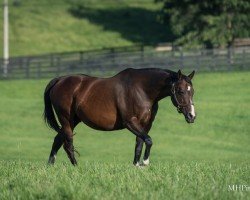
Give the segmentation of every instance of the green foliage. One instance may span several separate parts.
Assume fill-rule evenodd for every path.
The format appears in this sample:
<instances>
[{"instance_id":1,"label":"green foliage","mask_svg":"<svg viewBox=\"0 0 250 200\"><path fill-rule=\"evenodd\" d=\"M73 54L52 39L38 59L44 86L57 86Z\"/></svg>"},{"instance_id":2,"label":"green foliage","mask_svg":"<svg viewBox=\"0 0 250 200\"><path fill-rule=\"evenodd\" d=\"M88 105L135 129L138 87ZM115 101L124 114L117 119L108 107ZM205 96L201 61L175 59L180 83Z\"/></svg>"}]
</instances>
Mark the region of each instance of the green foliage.
<instances>
[{"instance_id":1,"label":"green foliage","mask_svg":"<svg viewBox=\"0 0 250 200\"><path fill-rule=\"evenodd\" d=\"M177 39L176 42L178 44L190 46L204 45L208 47L218 47L231 45L234 39L238 37L250 37L250 2L245 0L206 0L202 1L188 0L182 0L178 1L174 0L156 0L156 2L164 2L161 17L166 26L170 26Z\"/></svg>"}]
</instances>

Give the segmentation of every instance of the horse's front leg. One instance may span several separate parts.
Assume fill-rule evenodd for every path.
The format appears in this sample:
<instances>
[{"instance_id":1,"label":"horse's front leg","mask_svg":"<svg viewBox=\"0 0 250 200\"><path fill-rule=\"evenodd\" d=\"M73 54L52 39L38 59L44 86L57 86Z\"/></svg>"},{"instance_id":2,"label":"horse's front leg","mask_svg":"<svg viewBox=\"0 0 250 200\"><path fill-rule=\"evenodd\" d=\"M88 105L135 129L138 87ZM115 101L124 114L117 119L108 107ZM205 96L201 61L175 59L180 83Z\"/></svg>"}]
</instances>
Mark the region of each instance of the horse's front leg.
<instances>
[{"instance_id":1,"label":"horse's front leg","mask_svg":"<svg viewBox=\"0 0 250 200\"><path fill-rule=\"evenodd\" d=\"M150 152L152 144L150 145L146 145L146 147L143 159L143 165L147 166L148 164L149 166L149 160Z\"/></svg>"},{"instance_id":2,"label":"horse's front leg","mask_svg":"<svg viewBox=\"0 0 250 200\"><path fill-rule=\"evenodd\" d=\"M149 160L148 160L151 148L153 143L151 138L148 134L147 126L142 126L140 122L137 118L138 117L132 117L130 121L127 124L127 128L141 140L136 143L135 154L134 165L138 166L142 148L142 141L145 142L146 146L146 148L145 152L146 156L144 155L143 165L147 165L149 164ZM146 157L146 161L145 159Z\"/></svg>"},{"instance_id":3,"label":"horse's front leg","mask_svg":"<svg viewBox=\"0 0 250 200\"><path fill-rule=\"evenodd\" d=\"M154 120L158 110L158 103L157 103L153 105L151 115L150 121L148 122L146 128L145 128L147 133L149 132L152 126L152 124ZM143 165L147 165L145 166L149 165L149 159L151 147L153 145L146 145L146 147L143 159Z\"/></svg>"},{"instance_id":4,"label":"horse's front leg","mask_svg":"<svg viewBox=\"0 0 250 200\"><path fill-rule=\"evenodd\" d=\"M139 137L136 137L136 141L135 150L134 155L135 153L134 157L134 161L133 164L137 166L139 166L139 163L142 151L144 141Z\"/></svg>"}]
</instances>

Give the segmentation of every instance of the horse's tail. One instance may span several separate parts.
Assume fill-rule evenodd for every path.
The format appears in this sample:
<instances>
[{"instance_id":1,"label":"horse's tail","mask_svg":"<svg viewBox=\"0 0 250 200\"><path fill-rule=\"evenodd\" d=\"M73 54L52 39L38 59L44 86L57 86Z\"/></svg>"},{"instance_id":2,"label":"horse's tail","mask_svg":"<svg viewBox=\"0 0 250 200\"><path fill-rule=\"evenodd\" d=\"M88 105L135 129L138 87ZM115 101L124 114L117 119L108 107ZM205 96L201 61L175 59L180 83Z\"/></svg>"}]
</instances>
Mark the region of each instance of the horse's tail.
<instances>
[{"instance_id":1,"label":"horse's tail","mask_svg":"<svg viewBox=\"0 0 250 200\"><path fill-rule=\"evenodd\" d=\"M50 92L53 87L59 80L59 78L54 78L56 79L51 80L47 86L44 92L44 104L45 106L43 116L45 123L51 128L57 132L61 131L60 130L60 127L56 119L53 109L50 97Z\"/></svg>"}]
</instances>

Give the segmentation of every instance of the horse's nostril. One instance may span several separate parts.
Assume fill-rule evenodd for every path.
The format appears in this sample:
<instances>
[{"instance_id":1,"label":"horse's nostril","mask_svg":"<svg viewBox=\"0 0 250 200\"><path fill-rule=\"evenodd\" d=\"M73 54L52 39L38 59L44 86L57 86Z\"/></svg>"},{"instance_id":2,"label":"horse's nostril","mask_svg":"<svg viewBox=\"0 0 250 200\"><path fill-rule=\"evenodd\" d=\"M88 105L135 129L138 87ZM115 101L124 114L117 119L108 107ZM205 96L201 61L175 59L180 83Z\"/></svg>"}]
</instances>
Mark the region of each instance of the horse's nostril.
<instances>
[{"instance_id":1,"label":"horse's nostril","mask_svg":"<svg viewBox=\"0 0 250 200\"><path fill-rule=\"evenodd\" d=\"M188 118L191 119L193 118L193 115L190 113L188 113Z\"/></svg>"}]
</instances>

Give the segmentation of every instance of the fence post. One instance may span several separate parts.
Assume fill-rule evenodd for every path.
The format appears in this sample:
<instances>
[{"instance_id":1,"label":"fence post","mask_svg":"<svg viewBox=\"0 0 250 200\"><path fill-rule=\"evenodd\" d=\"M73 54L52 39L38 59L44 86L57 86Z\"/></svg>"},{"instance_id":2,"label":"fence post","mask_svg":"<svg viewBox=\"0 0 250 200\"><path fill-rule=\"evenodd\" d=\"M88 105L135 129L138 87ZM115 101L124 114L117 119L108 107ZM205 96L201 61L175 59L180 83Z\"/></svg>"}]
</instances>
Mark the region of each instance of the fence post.
<instances>
[{"instance_id":1,"label":"fence post","mask_svg":"<svg viewBox=\"0 0 250 200\"><path fill-rule=\"evenodd\" d=\"M229 47L228 50L228 69L229 71L232 70L233 58L233 54L232 47Z\"/></svg>"},{"instance_id":2,"label":"fence post","mask_svg":"<svg viewBox=\"0 0 250 200\"><path fill-rule=\"evenodd\" d=\"M180 68L183 68L184 66L184 57L183 48L181 48L180 51L180 66L181 64Z\"/></svg>"},{"instance_id":3,"label":"fence post","mask_svg":"<svg viewBox=\"0 0 250 200\"><path fill-rule=\"evenodd\" d=\"M83 62L83 52L81 51L79 52L80 58L80 62L78 63L82 64Z\"/></svg>"},{"instance_id":4,"label":"fence post","mask_svg":"<svg viewBox=\"0 0 250 200\"><path fill-rule=\"evenodd\" d=\"M216 71L216 69L219 68L215 66L218 64L217 60L217 56L215 52L214 53L214 49L213 52L211 56L212 56L212 65L210 67L211 72L212 71Z\"/></svg>"},{"instance_id":5,"label":"fence post","mask_svg":"<svg viewBox=\"0 0 250 200\"><path fill-rule=\"evenodd\" d=\"M202 55L198 54L197 53L196 60L196 64L197 66L196 67L194 66L198 71L200 67L200 56Z\"/></svg>"},{"instance_id":6,"label":"fence post","mask_svg":"<svg viewBox=\"0 0 250 200\"><path fill-rule=\"evenodd\" d=\"M144 65L144 46L142 44L140 48L141 54L141 61Z\"/></svg>"},{"instance_id":7,"label":"fence post","mask_svg":"<svg viewBox=\"0 0 250 200\"><path fill-rule=\"evenodd\" d=\"M242 68L243 69L245 69L246 65L246 51L247 50L243 49L243 55L242 53L243 58L242 61L243 59Z\"/></svg>"},{"instance_id":8,"label":"fence post","mask_svg":"<svg viewBox=\"0 0 250 200\"><path fill-rule=\"evenodd\" d=\"M51 67L54 71L53 66L54 68L54 57L52 53L50 56L50 69Z\"/></svg>"},{"instance_id":9,"label":"fence post","mask_svg":"<svg viewBox=\"0 0 250 200\"><path fill-rule=\"evenodd\" d=\"M37 65L37 78L40 79L41 77L41 62L38 62Z\"/></svg>"},{"instance_id":10,"label":"fence post","mask_svg":"<svg viewBox=\"0 0 250 200\"><path fill-rule=\"evenodd\" d=\"M25 71L26 72L25 75L26 73L26 78L29 78L30 76L30 60L28 57L27 59Z\"/></svg>"},{"instance_id":11,"label":"fence post","mask_svg":"<svg viewBox=\"0 0 250 200\"><path fill-rule=\"evenodd\" d=\"M165 66L168 67L175 67L176 65L176 58L175 54L176 56L176 51L174 46L172 43L172 48L170 56L172 56L168 59L170 59L170 66Z\"/></svg>"},{"instance_id":12,"label":"fence post","mask_svg":"<svg viewBox=\"0 0 250 200\"><path fill-rule=\"evenodd\" d=\"M56 61L57 65L57 69L56 76L60 76L61 69L61 65L60 58L61 57L57 56L57 63Z\"/></svg>"},{"instance_id":13,"label":"fence post","mask_svg":"<svg viewBox=\"0 0 250 200\"><path fill-rule=\"evenodd\" d=\"M114 48L111 48L111 55L113 68L115 66L115 62L116 58L114 57L116 57L115 53L116 55L115 50Z\"/></svg>"}]
</instances>

